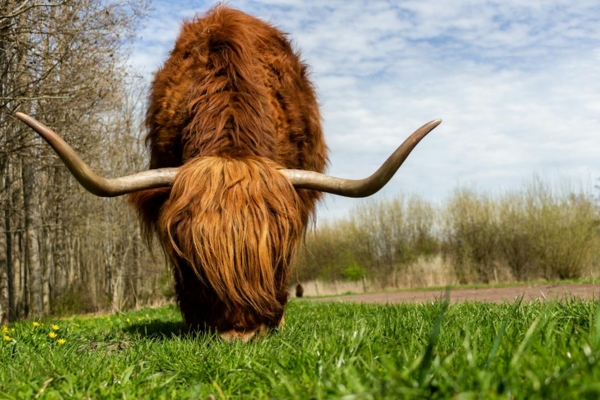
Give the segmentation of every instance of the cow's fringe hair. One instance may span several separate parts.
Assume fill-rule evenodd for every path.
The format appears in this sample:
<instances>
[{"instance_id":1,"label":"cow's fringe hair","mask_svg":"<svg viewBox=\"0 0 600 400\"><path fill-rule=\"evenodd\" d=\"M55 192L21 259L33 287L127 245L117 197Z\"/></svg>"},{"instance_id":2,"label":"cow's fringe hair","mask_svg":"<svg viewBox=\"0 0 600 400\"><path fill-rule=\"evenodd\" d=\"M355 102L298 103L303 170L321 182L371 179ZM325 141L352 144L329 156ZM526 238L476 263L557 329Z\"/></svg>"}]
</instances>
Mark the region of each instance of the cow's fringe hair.
<instances>
[{"instance_id":1,"label":"cow's fringe hair","mask_svg":"<svg viewBox=\"0 0 600 400\"><path fill-rule=\"evenodd\" d=\"M183 259L204 284L212 288L219 298L231 311L250 310L267 318L277 318L282 315L285 302L281 300L281 291L287 292L287 280L290 260L303 234L299 197L289 180L277 171L278 166L272 161L258 157L248 157L241 159L214 157L201 157L186 163L179 171L172 189L170 199L166 202L158 222L159 233L163 238L162 242L174 265L176 274L181 266L176 264Z\"/></svg>"}]
</instances>

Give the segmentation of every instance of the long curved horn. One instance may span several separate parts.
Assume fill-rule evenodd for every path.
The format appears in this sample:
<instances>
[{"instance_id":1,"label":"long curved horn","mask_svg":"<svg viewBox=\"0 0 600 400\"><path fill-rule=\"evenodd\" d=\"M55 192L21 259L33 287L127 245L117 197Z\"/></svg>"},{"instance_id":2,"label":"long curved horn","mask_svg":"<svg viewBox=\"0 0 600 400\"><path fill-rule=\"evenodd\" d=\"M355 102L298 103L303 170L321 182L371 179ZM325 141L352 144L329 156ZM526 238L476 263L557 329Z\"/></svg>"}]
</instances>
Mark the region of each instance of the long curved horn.
<instances>
[{"instance_id":1,"label":"long curved horn","mask_svg":"<svg viewBox=\"0 0 600 400\"><path fill-rule=\"evenodd\" d=\"M123 177L108 179L98 176L76 153L65 141L48 127L31 117L25 114L18 112L14 115L24 122L41 136L55 151L80 184L88 191L98 196L105 197L112 197L146 189L172 186L175 176L177 172L177 168L172 168L154 169Z\"/></svg>"},{"instance_id":2,"label":"long curved horn","mask_svg":"<svg viewBox=\"0 0 600 400\"><path fill-rule=\"evenodd\" d=\"M403 163L410 153L420 141L424 137L442 122L441 119L436 119L424 125L407 138L403 143L384 163L375 173L365 179L357 180L342 179L311 171L299 170L280 170L281 173L288 177L296 188L310 189L347 197L366 197L375 193L386 185Z\"/></svg>"},{"instance_id":3,"label":"long curved horn","mask_svg":"<svg viewBox=\"0 0 600 400\"><path fill-rule=\"evenodd\" d=\"M64 140L44 124L25 114L17 112L16 117L23 121L41 136L56 152L73 175L84 188L95 195L103 197L112 197L147 189L172 186L178 168L170 168L154 169L123 177L108 179L98 176L76 153ZM283 169L279 171L291 180L294 187L315 190L348 197L367 197L379 191L393 176L420 140L441 123L441 118L425 124L411 135L384 163L375 173L364 179L358 180L342 179L311 171Z\"/></svg>"}]
</instances>

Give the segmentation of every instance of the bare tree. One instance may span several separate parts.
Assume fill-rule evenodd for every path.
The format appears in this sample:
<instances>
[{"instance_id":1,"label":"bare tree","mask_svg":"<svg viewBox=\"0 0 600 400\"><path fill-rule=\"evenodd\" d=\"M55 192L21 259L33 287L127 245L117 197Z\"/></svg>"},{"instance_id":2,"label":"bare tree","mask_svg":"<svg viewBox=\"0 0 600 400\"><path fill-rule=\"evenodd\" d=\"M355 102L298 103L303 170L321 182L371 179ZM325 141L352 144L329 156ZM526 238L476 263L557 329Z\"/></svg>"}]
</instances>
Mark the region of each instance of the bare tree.
<instances>
[{"instance_id":1,"label":"bare tree","mask_svg":"<svg viewBox=\"0 0 600 400\"><path fill-rule=\"evenodd\" d=\"M119 304L134 305L147 293L162 293L156 287L148 288L147 284L158 285L163 272L161 260L152 259L142 244L135 217L123 200L99 199L84 193L51 151L31 132L12 117L16 110L33 114L56 130L97 169L108 174L138 170L144 163L144 150L139 143L142 104L140 90L130 90L139 84L126 66L128 45L147 6L147 1L58 0L46 2L6 0L0 3L0 202L3 212L0 216L0 323L26 316L39 317L51 312L84 311ZM145 281L140 276L148 276L153 278Z\"/></svg>"}]
</instances>

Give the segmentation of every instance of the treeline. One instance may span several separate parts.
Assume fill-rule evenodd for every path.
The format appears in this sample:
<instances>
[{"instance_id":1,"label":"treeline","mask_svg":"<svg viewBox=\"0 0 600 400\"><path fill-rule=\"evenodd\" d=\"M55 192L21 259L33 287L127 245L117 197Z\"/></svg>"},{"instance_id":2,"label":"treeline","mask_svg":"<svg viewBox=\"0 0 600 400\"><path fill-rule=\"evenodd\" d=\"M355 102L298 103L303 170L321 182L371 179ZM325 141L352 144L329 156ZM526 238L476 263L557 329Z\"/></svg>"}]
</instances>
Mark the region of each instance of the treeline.
<instances>
[{"instance_id":1,"label":"treeline","mask_svg":"<svg viewBox=\"0 0 600 400\"><path fill-rule=\"evenodd\" d=\"M48 146L30 129L13 117L16 111L27 113L44 122L61 135L95 169L106 176L116 176L135 172L145 167L143 141L140 137L139 99L145 99L145 93L131 93L136 79L126 66L128 47L147 5L144 1L60 0L51 2L4 0L0 5L0 324L23 317L37 318L52 313L77 312L137 305L155 298L164 286L166 272L160 254L156 261L145 248L135 216L123 199L99 199L83 190Z\"/></svg>"},{"instance_id":2,"label":"treeline","mask_svg":"<svg viewBox=\"0 0 600 400\"><path fill-rule=\"evenodd\" d=\"M503 281L525 281L535 279L569 279L585 277L597 277L600 273L600 223L598 206L592 196L562 188L557 188L536 179L519 191L493 196L466 189L456 190L443 205L435 205L417 196L402 197L364 202L357 206L346 219L322 224L316 232L307 234L305 247L298 256L296 273L299 280L346 281L367 280L381 286L407 286L404 276L423 273L413 267L431 262L438 265L437 273L446 275L442 281L461 283L483 283ZM441 258L443 268L439 268Z\"/></svg>"}]
</instances>

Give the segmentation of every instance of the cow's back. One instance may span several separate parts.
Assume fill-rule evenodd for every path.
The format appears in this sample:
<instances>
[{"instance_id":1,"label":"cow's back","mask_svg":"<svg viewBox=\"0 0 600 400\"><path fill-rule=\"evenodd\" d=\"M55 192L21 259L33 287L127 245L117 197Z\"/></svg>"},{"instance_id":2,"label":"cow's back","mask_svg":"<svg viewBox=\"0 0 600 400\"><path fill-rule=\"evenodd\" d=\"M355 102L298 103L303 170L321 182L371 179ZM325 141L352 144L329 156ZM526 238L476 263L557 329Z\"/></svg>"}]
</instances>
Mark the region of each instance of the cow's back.
<instances>
[{"instance_id":1,"label":"cow's back","mask_svg":"<svg viewBox=\"0 0 600 400\"><path fill-rule=\"evenodd\" d=\"M149 130L147 140L152 152L152 168L181 165L191 158L198 156L226 155L240 157L250 154L269 158L288 168L322 171L325 165L326 155L317 103L313 88L307 76L307 70L283 33L260 20L236 10L219 6L203 17L184 22L174 49L162 68L157 72L152 86L146 122Z\"/></svg>"},{"instance_id":2,"label":"cow's back","mask_svg":"<svg viewBox=\"0 0 600 400\"><path fill-rule=\"evenodd\" d=\"M163 66L156 73L151 88L146 123L148 130L146 141L150 150L150 168L178 167L197 156L221 156L237 158L249 156L258 156L271 159L284 168L309 170L323 172L327 161L327 150L323 137L317 101L306 67L294 51L285 34L264 22L240 11L218 6L203 17L184 22L174 48ZM169 189L157 189L132 195L129 200L138 208L147 227L152 232L160 208L168 196ZM312 212L320 193L298 189L304 206L302 212L305 221Z\"/></svg>"}]
</instances>

